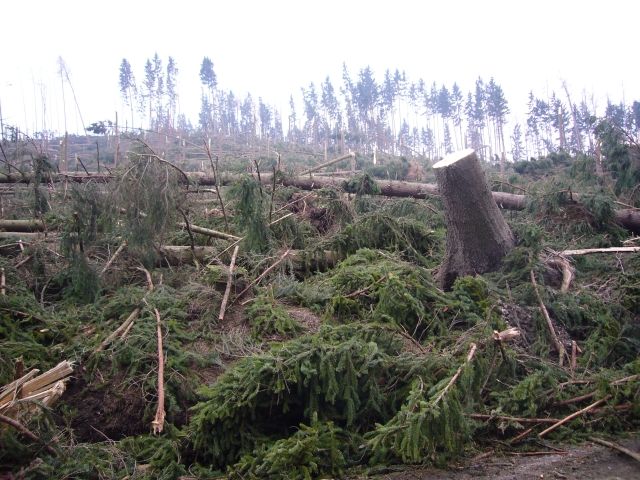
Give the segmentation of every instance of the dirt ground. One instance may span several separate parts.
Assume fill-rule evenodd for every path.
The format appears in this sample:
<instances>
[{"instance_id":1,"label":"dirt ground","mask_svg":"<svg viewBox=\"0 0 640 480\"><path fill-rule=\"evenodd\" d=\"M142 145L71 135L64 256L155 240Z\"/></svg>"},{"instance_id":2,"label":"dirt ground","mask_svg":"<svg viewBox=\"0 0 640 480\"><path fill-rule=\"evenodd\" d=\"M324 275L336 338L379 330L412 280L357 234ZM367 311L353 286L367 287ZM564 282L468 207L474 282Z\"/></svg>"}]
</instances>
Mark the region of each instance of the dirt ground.
<instances>
[{"instance_id":1,"label":"dirt ground","mask_svg":"<svg viewBox=\"0 0 640 480\"><path fill-rule=\"evenodd\" d=\"M371 477L377 480L425 480L429 479L456 480L529 480L537 479L606 480L640 480L640 463L626 455L606 447L591 443L587 443L579 446L560 446L560 452L543 455L522 456L500 455L489 456L476 460L471 460L457 468L448 470L428 468L423 469L417 468L385 473ZM640 452L640 435L632 439L622 440L617 443L635 452Z\"/></svg>"}]
</instances>

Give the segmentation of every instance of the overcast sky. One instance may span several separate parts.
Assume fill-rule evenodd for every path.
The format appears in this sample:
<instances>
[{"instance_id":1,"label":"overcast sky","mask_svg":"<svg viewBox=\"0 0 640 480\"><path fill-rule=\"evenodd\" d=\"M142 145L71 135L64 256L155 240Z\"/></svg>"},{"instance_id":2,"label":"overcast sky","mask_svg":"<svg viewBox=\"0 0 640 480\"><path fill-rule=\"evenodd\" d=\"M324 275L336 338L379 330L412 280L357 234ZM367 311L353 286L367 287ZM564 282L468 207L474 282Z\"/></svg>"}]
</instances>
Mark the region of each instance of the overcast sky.
<instances>
[{"instance_id":1,"label":"overcast sky","mask_svg":"<svg viewBox=\"0 0 640 480\"><path fill-rule=\"evenodd\" d=\"M115 110L127 115L119 94L118 77L121 58L128 58L138 79L142 78L145 60L158 52L165 66L168 55L174 57L180 71L178 77L181 110L196 124L200 96L199 69L203 56L212 58L220 87L243 97L247 91L286 112L289 95L300 98L300 88L313 81L317 84L330 74L336 89L340 86L342 65L345 61L355 79L359 69L369 65L380 80L386 68L405 70L409 79L450 85L456 80L466 93L479 75L487 81L492 75L503 88L511 109L522 122L529 89L541 97L553 89L559 93L564 79L576 100L594 95L601 109L609 96L613 102L640 100L640 65L638 61L640 0L581 1L559 0L515 1L501 0L379 1L317 0L139 1L111 0L107 2L30 0L1 3L0 102L5 123L42 129L64 130L58 56L65 61L85 125L101 119L113 119ZM82 132L68 86L64 87L69 131Z\"/></svg>"}]
</instances>

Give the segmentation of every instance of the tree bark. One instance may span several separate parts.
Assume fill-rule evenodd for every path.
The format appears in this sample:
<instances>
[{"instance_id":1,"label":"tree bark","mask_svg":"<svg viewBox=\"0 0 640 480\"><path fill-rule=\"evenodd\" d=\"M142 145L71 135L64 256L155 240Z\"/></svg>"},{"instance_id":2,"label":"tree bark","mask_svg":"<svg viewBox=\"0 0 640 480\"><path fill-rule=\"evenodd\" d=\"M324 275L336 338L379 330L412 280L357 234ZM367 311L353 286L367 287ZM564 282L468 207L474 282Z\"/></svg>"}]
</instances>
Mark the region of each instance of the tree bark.
<instances>
[{"instance_id":1,"label":"tree bark","mask_svg":"<svg viewBox=\"0 0 640 480\"><path fill-rule=\"evenodd\" d=\"M440 195L438 186L434 184L389 180L378 180L377 183L381 190L380 195L394 197L409 197L421 199ZM291 186L305 190L312 190L332 187L341 188L347 178L314 175L302 177L284 177L283 186ZM491 192L494 200L500 208L508 210L524 210L527 204L528 197L524 195L501 192ZM635 233L640 233L640 210L631 208L615 210L614 215L615 221L625 228ZM93 174L89 176L83 174L73 175L58 174L53 176L52 181L59 181L65 179L71 182L85 182L89 181L102 182L108 182L114 180L115 176ZM0 184L9 183L28 183L33 181L33 174L5 174L0 176ZM201 186L209 186L216 185L215 177L199 174L189 174L190 182L196 183ZM227 185L238 181L240 175L220 175L220 185ZM260 175L263 184L272 184L272 174L265 173ZM572 197L575 201L579 201L579 195L574 193Z\"/></svg>"},{"instance_id":2,"label":"tree bark","mask_svg":"<svg viewBox=\"0 0 640 480\"><path fill-rule=\"evenodd\" d=\"M483 171L474 150L468 149L450 155L433 166L441 195L447 227L445 260L440 268L439 277L442 288L448 291L459 276L480 274L496 270L500 265L502 258L515 246L515 240L492 196Z\"/></svg>"}]
</instances>

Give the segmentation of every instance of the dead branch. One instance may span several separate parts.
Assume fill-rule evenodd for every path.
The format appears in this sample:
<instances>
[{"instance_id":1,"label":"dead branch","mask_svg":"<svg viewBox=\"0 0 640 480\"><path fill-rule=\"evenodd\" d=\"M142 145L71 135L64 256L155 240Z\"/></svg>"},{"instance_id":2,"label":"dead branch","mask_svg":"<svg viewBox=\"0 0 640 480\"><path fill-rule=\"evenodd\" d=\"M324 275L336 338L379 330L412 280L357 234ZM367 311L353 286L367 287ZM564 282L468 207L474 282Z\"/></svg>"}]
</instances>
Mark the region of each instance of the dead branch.
<instances>
[{"instance_id":1,"label":"dead branch","mask_svg":"<svg viewBox=\"0 0 640 480\"><path fill-rule=\"evenodd\" d=\"M4 267L0 269L0 295L2 296L6 296L6 278L5 271Z\"/></svg>"},{"instance_id":2,"label":"dead branch","mask_svg":"<svg viewBox=\"0 0 640 480\"><path fill-rule=\"evenodd\" d=\"M100 345L94 350L94 354L102 351L116 338L120 336L123 332L127 331L133 323L137 318L140 312L140 308L135 308L129 315L121 325L106 338L102 341Z\"/></svg>"},{"instance_id":3,"label":"dead branch","mask_svg":"<svg viewBox=\"0 0 640 480\"><path fill-rule=\"evenodd\" d=\"M0 422L4 423L11 426L17 430L25 436L31 440L35 442L43 445L44 447L50 454L57 455L56 450L50 445L46 444L36 435L18 421L4 415L0 414Z\"/></svg>"},{"instance_id":4,"label":"dead branch","mask_svg":"<svg viewBox=\"0 0 640 480\"><path fill-rule=\"evenodd\" d=\"M599 248L587 249L565 250L558 253L565 256L573 256L590 254L599 253L632 253L640 251L640 247L612 247L608 248Z\"/></svg>"},{"instance_id":5,"label":"dead branch","mask_svg":"<svg viewBox=\"0 0 640 480\"><path fill-rule=\"evenodd\" d=\"M152 425L153 433L156 434L162 433L165 419L164 396L164 359L162 333L161 317L157 308L153 308L156 317L157 327L157 338L158 360L158 404Z\"/></svg>"},{"instance_id":6,"label":"dead branch","mask_svg":"<svg viewBox=\"0 0 640 480\"><path fill-rule=\"evenodd\" d=\"M220 183L218 167L218 159L217 155L215 165L214 164L208 143L203 139L203 141L207 155L211 164L212 169L214 176L216 189L215 189L217 197L221 207L225 224L225 229L229 231L228 219L225 210L224 203L221 196L220 191Z\"/></svg>"},{"instance_id":7,"label":"dead branch","mask_svg":"<svg viewBox=\"0 0 640 480\"><path fill-rule=\"evenodd\" d=\"M177 209L178 211L182 216L184 220L184 224L183 224L186 228L190 241L190 245L193 252L195 249L195 242L190 222L186 213L183 209L178 207Z\"/></svg>"},{"instance_id":8,"label":"dead branch","mask_svg":"<svg viewBox=\"0 0 640 480\"><path fill-rule=\"evenodd\" d=\"M311 168L301 173L300 176L304 176L317 171L334 164L349 158L355 158L355 154L351 152L334 159L326 162Z\"/></svg>"},{"instance_id":9,"label":"dead branch","mask_svg":"<svg viewBox=\"0 0 640 480\"><path fill-rule=\"evenodd\" d=\"M190 228L192 232L197 233L208 236L214 238L218 238L222 239L235 241L241 238L231 234L207 228L201 227L196 225L190 224ZM182 228L187 228L187 223L178 223L178 226Z\"/></svg>"},{"instance_id":10,"label":"dead branch","mask_svg":"<svg viewBox=\"0 0 640 480\"><path fill-rule=\"evenodd\" d=\"M148 293L153 292L154 288L154 286L151 275L149 271L143 267L137 267L137 270L142 271L145 275L147 283L148 289ZM145 297L146 299L146 294Z\"/></svg>"},{"instance_id":11,"label":"dead branch","mask_svg":"<svg viewBox=\"0 0 640 480\"><path fill-rule=\"evenodd\" d=\"M345 294L345 298L353 298L365 293L371 289L376 285L386 280L387 276L388 275L384 275L375 281L371 284L353 292L346 295Z\"/></svg>"},{"instance_id":12,"label":"dead branch","mask_svg":"<svg viewBox=\"0 0 640 480\"><path fill-rule=\"evenodd\" d=\"M273 213L277 213L285 209L290 206L302 201L311 196L315 194L315 192L312 192L307 194L288 203L274 211Z\"/></svg>"},{"instance_id":13,"label":"dead branch","mask_svg":"<svg viewBox=\"0 0 640 480\"><path fill-rule=\"evenodd\" d=\"M563 406L581 402L581 401L588 400L597 395L597 391L592 391L592 392L578 396L574 397L555 403L554 406ZM633 375L621 378L610 383L611 386L616 386L632 381L636 380L640 378L640 374Z\"/></svg>"},{"instance_id":14,"label":"dead branch","mask_svg":"<svg viewBox=\"0 0 640 480\"><path fill-rule=\"evenodd\" d=\"M224 319L226 308L230 293L233 280L233 272L235 265L236 258L240 247L236 245L233 252L229 266L229 269L225 291L222 301L219 314L218 320L221 321Z\"/></svg>"},{"instance_id":15,"label":"dead branch","mask_svg":"<svg viewBox=\"0 0 640 480\"><path fill-rule=\"evenodd\" d=\"M569 260L560 255L548 258L545 262L550 266L554 266L558 268L562 273L562 282L560 290L563 293L567 293L570 287L570 285L574 277L574 269Z\"/></svg>"},{"instance_id":16,"label":"dead branch","mask_svg":"<svg viewBox=\"0 0 640 480\"><path fill-rule=\"evenodd\" d=\"M633 451L615 443L611 442L595 437L589 437L589 440L599 444L618 451L627 455L640 463L640 454Z\"/></svg>"},{"instance_id":17,"label":"dead branch","mask_svg":"<svg viewBox=\"0 0 640 480\"><path fill-rule=\"evenodd\" d=\"M538 437L541 438L547 434L553 431L562 425L583 414L589 412L589 411L607 401L610 397L612 396L608 395L604 398L599 400L580 410L569 415L546 429L538 434Z\"/></svg>"},{"instance_id":18,"label":"dead branch","mask_svg":"<svg viewBox=\"0 0 640 480\"><path fill-rule=\"evenodd\" d=\"M558 353L559 357L559 362L560 366L562 366L565 354L565 350L558 338L551 319L540 294L534 273L532 269L530 272L531 282L533 286L536 297L538 301L541 312L547 324L552 340L554 347Z\"/></svg>"},{"instance_id":19,"label":"dead branch","mask_svg":"<svg viewBox=\"0 0 640 480\"><path fill-rule=\"evenodd\" d=\"M100 273L100 276L103 276L110 267L117 257L123 250L126 246L128 242L124 241L123 242L117 249L111 257L107 262L103 268Z\"/></svg>"},{"instance_id":20,"label":"dead branch","mask_svg":"<svg viewBox=\"0 0 640 480\"><path fill-rule=\"evenodd\" d=\"M561 419L551 418L527 418L496 415L482 414L472 413L467 415L474 419L491 421L489 420L499 420L504 421L515 422L523 424L531 424L548 423L553 424L558 423Z\"/></svg>"},{"instance_id":21,"label":"dead branch","mask_svg":"<svg viewBox=\"0 0 640 480\"><path fill-rule=\"evenodd\" d=\"M471 348L464 363L460 366L448 383L436 398L433 403L433 405L436 405L453 385L454 385L457 379L461 374L465 366L470 363L476 353L477 347L476 343L472 343Z\"/></svg>"},{"instance_id":22,"label":"dead branch","mask_svg":"<svg viewBox=\"0 0 640 480\"><path fill-rule=\"evenodd\" d=\"M119 337L124 338L131 328L134 322L138 318L141 309L137 306L119 327L106 338L101 343L92 353L92 355L104 350L115 339ZM150 272L143 267L136 268L145 274L147 282L148 291L143 298L143 302L146 301L146 295L154 290L154 286Z\"/></svg>"},{"instance_id":23,"label":"dead branch","mask_svg":"<svg viewBox=\"0 0 640 480\"><path fill-rule=\"evenodd\" d=\"M179 172L185 180L187 187L191 183L189 178L184 171L170 161L164 159L155 153L155 152L143 139L139 138L137 140L145 146L151 153L137 154L140 156L144 156L155 159L161 163L165 164Z\"/></svg>"},{"instance_id":24,"label":"dead branch","mask_svg":"<svg viewBox=\"0 0 640 480\"><path fill-rule=\"evenodd\" d=\"M290 248L285 251L283 255L281 256L270 266L260 275L254 280L244 289L238 294L232 303L233 303L239 299L252 287L257 284L270 272L284 260L288 256L291 251Z\"/></svg>"}]
</instances>

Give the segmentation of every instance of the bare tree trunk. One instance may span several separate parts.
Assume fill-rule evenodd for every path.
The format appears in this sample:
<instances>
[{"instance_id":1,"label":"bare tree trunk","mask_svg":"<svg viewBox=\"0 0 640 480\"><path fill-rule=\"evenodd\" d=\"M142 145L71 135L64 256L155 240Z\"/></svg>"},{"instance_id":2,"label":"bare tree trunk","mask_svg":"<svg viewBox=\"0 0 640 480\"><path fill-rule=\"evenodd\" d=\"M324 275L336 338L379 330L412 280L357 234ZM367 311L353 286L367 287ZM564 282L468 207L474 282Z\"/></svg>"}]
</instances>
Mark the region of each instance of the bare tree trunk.
<instances>
[{"instance_id":1,"label":"bare tree trunk","mask_svg":"<svg viewBox=\"0 0 640 480\"><path fill-rule=\"evenodd\" d=\"M120 138L118 126L118 113L116 110L115 115L115 129L116 143L116 147L114 155L114 168L118 168L120 149Z\"/></svg>"},{"instance_id":2,"label":"bare tree trunk","mask_svg":"<svg viewBox=\"0 0 640 480\"><path fill-rule=\"evenodd\" d=\"M483 171L474 150L468 149L450 155L433 166L444 206L445 217L447 225L446 248L446 256L439 273L440 283L445 290L449 290L458 276L480 274L496 270L507 252L512 249L515 243L513 236L492 196Z\"/></svg>"}]
</instances>

